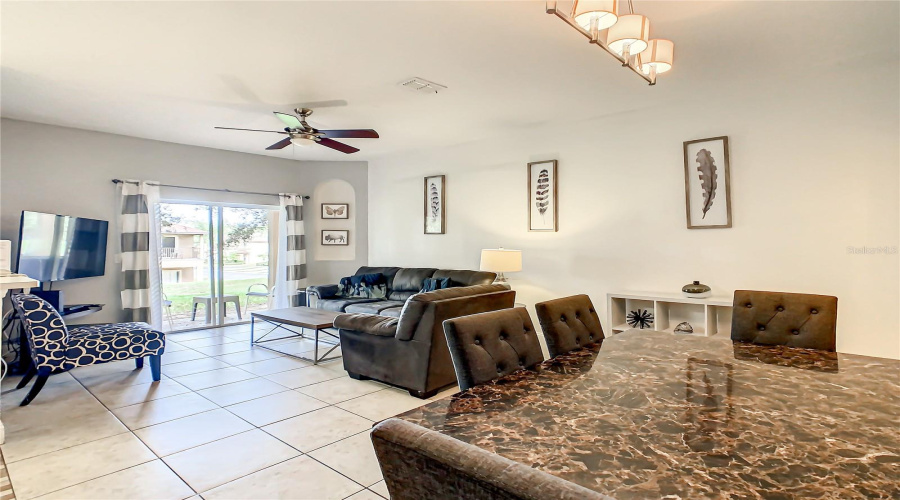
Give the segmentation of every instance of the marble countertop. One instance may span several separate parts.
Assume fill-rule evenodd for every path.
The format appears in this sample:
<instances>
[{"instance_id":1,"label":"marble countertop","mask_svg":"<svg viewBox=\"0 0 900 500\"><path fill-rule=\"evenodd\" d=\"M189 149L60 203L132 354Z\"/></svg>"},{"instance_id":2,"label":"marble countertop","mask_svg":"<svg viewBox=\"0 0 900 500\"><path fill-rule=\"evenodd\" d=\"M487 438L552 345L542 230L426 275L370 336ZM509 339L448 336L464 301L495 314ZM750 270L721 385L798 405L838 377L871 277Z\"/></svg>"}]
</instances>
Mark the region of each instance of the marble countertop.
<instances>
[{"instance_id":1,"label":"marble countertop","mask_svg":"<svg viewBox=\"0 0 900 500\"><path fill-rule=\"evenodd\" d=\"M493 383L445 398L398 416L407 420L617 498L900 498L900 361L773 346L733 343L727 338L702 338L648 331L632 330L605 339L601 345L546 361L534 371L520 371Z\"/></svg>"}]
</instances>

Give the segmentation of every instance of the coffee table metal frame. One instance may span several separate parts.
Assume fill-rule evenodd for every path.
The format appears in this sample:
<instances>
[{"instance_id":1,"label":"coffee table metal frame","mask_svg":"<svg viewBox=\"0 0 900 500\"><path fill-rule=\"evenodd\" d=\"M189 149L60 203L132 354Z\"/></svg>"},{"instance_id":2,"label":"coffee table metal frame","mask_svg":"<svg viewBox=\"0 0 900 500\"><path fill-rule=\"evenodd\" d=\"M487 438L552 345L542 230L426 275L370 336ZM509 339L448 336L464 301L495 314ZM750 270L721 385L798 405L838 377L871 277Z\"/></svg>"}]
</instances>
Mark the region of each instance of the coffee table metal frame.
<instances>
[{"instance_id":1,"label":"coffee table metal frame","mask_svg":"<svg viewBox=\"0 0 900 500\"><path fill-rule=\"evenodd\" d=\"M261 316L257 319L269 324L274 325L274 327L257 339L255 336L255 322L257 318L257 313L251 313L251 344L277 353L311 362L316 365L320 362L329 361L343 357L341 355L337 355L330 357L327 356L340 346L340 342L339 335L330 331L334 328L307 328L314 331L314 355L312 359L301 355L288 353L262 344L264 343L287 339L294 337L309 338L305 333L306 328L301 326L293 325L298 327L299 331L286 327L286 323L280 322ZM331 347L320 358L318 354L320 338L320 332L332 338L321 338L321 342ZM263 339L278 329L283 329L292 335L265 340Z\"/></svg>"}]
</instances>

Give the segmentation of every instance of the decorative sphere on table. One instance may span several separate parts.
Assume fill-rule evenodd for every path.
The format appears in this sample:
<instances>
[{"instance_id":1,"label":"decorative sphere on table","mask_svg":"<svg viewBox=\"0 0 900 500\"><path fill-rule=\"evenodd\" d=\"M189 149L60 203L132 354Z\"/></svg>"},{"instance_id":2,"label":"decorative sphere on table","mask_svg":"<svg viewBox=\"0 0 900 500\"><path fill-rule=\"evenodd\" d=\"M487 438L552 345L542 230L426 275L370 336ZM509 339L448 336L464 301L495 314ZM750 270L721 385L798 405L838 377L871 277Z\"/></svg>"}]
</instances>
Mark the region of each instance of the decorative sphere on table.
<instances>
[{"instance_id":1,"label":"decorative sphere on table","mask_svg":"<svg viewBox=\"0 0 900 500\"><path fill-rule=\"evenodd\" d=\"M690 298L705 298L711 296L711 288L704 284L702 284L698 281L693 281L693 282L682 287L682 291L684 296Z\"/></svg>"}]
</instances>

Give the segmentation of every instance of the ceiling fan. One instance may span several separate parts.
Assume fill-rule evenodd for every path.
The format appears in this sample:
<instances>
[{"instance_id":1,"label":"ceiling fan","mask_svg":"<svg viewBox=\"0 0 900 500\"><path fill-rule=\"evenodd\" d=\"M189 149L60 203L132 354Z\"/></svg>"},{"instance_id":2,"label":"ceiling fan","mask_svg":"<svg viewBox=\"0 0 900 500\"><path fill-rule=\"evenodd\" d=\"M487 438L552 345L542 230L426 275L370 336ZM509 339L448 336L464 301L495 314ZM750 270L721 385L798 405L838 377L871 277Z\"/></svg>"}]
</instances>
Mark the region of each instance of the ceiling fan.
<instances>
[{"instance_id":1,"label":"ceiling fan","mask_svg":"<svg viewBox=\"0 0 900 500\"><path fill-rule=\"evenodd\" d=\"M289 136L265 149L274 150L282 149L291 144L303 147L319 144L347 154L356 153L359 149L332 139L337 138L380 138L376 130L368 129L334 130L319 130L309 125L306 120L314 111L308 108L295 108L296 115L274 111L275 116L281 120L286 126L282 131L276 131L222 127L214 127L217 129L251 131L281 134Z\"/></svg>"}]
</instances>

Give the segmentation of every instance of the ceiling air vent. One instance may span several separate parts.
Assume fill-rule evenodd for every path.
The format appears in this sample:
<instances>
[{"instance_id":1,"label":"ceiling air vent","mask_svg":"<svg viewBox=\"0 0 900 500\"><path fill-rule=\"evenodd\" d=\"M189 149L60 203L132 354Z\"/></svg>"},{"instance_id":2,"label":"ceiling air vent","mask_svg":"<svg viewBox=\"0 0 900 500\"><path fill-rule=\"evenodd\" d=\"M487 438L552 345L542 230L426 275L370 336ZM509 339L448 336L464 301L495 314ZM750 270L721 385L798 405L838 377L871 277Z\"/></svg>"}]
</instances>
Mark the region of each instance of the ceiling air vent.
<instances>
[{"instance_id":1,"label":"ceiling air vent","mask_svg":"<svg viewBox=\"0 0 900 500\"><path fill-rule=\"evenodd\" d=\"M447 89L446 86L417 77L412 78L400 82L400 86L419 93L438 93Z\"/></svg>"}]
</instances>

